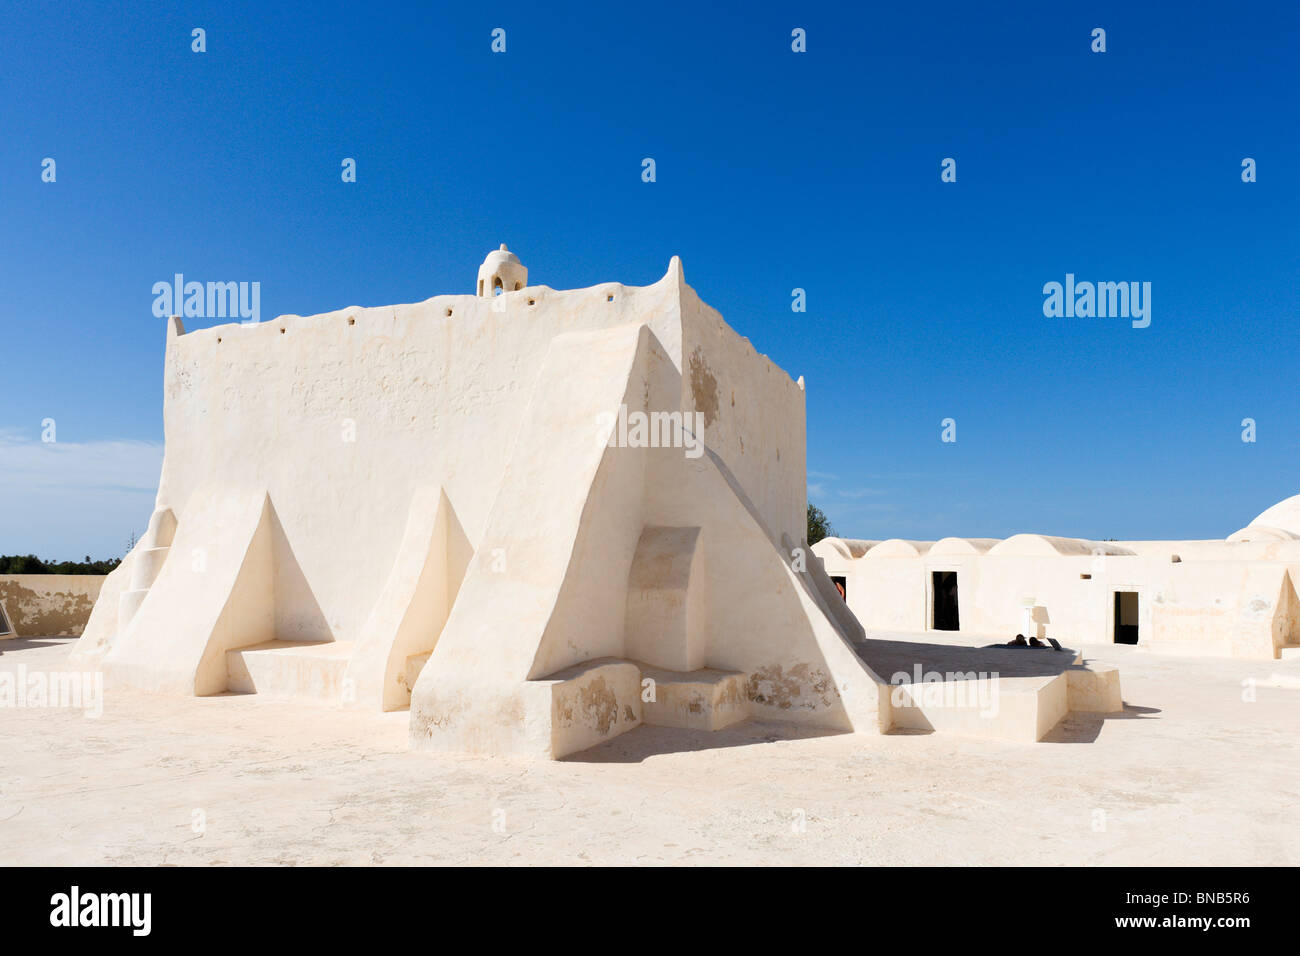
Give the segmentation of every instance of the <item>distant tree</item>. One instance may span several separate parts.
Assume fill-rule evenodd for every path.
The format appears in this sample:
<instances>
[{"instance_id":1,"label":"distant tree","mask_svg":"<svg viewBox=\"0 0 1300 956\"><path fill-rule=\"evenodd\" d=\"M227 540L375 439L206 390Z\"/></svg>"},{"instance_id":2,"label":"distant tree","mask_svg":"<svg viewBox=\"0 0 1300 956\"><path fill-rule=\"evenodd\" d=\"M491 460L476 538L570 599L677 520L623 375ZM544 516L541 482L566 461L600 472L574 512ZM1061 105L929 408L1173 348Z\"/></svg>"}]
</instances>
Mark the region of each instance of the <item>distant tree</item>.
<instances>
[{"instance_id":1,"label":"distant tree","mask_svg":"<svg viewBox=\"0 0 1300 956\"><path fill-rule=\"evenodd\" d=\"M826 537L835 536L835 531L828 517L816 506L809 503L807 511L807 541L810 546Z\"/></svg>"},{"instance_id":2,"label":"distant tree","mask_svg":"<svg viewBox=\"0 0 1300 956\"><path fill-rule=\"evenodd\" d=\"M45 563L34 555L15 555L11 556L0 556L0 573L9 574L38 574L49 573Z\"/></svg>"},{"instance_id":3,"label":"distant tree","mask_svg":"<svg viewBox=\"0 0 1300 956\"><path fill-rule=\"evenodd\" d=\"M113 559L94 561L87 555L84 562L58 562L40 559L34 555L0 555L0 574L28 574L107 575L120 564L120 559Z\"/></svg>"}]
</instances>

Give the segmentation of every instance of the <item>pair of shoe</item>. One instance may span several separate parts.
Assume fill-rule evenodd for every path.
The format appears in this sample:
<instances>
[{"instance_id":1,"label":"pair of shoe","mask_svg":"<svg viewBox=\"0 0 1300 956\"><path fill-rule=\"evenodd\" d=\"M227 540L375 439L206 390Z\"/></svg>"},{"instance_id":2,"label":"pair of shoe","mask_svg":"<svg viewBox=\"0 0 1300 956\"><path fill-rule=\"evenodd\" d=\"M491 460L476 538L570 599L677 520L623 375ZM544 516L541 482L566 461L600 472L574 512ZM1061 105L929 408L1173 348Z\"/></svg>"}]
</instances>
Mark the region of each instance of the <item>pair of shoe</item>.
<instances>
[{"instance_id":1,"label":"pair of shoe","mask_svg":"<svg viewBox=\"0 0 1300 956\"><path fill-rule=\"evenodd\" d=\"M1014 647L1036 647L1041 648L1049 646L1035 636L1026 641L1024 635L1018 634L1015 639L1007 643L1005 646Z\"/></svg>"}]
</instances>

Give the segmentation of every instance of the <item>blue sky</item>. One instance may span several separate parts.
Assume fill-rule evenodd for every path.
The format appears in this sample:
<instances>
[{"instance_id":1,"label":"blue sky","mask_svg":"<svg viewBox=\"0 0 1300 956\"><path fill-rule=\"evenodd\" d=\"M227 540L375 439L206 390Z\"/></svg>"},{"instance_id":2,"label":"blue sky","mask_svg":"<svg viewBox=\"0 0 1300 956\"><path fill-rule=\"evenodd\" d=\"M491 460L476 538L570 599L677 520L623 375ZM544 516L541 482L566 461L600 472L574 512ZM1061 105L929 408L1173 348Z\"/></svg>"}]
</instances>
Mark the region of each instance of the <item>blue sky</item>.
<instances>
[{"instance_id":1,"label":"blue sky","mask_svg":"<svg viewBox=\"0 0 1300 956\"><path fill-rule=\"evenodd\" d=\"M1296 380L1300 302L1300 9L1291 3L730 4L633 5L264 3L8 4L0 14L0 225L5 253L0 260L0 550L61 558L118 555L149 518L161 455L163 321L152 316L152 284L182 271L189 279L261 282L263 318L469 292L482 255L506 241L540 283L564 289L613 280L646 285L679 253L689 282L761 351L808 384L809 493L847 537L1005 536L1023 530L1097 538L1224 537L1278 499L1300 492L1300 387ZM1082 280L1151 282L1152 325L1139 330L1122 319L1044 317L1042 286L1070 272ZM957 159L957 183L940 183L942 158ZM191 53L191 28L207 30L207 53ZM342 158L357 159L357 183L340 181ZM1258 182L1241 182L1242 158L1258 161ZM1092 28L1107 30L1107 52L1090 52ZM505 54L489 51L494 27L508 31ZM957 442L940 442L941 420L957 420ZM793 28L807 30L807 53L790 51ZM793 288L807 290L807 313L790 311ZM56 159L57 182L41 182L42 158ZM641 182L642 158L656 159L657 182ZM57 443L41 443L42 420L55 419ZM1240 441L1245 417L1258 422L1255 444Z\"/></svg>"}]
</instances>

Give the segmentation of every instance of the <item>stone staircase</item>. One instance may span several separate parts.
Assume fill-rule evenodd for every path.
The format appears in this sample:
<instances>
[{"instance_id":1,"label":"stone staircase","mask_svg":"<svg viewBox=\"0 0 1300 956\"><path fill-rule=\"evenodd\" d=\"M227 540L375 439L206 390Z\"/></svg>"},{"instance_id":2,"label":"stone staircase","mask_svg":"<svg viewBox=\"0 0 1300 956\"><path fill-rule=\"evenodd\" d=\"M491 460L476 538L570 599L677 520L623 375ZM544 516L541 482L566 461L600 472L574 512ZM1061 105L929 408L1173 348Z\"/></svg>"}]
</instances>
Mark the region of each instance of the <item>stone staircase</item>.
<instances>
[{"instance_id":1,"label":"stone staircase","mask_svg":"<svg viewBox=\"0 0 1300 956\"><path fill-rule=\"evenodd\" d=\"M173 512L169 508L154 512L139 546L130 553L129 587L120 593L118 600L118 633L124 632L149 593L167 558L177 525Z\"/></svg>"},{"instance_id":2,"label":"stone staircase","mask_svg":"<svg viewBox=\"0 0 1300 956\"><path fill-rule=\"evenodd\" d=\"M118 632L124 631L149 593L170 551L170 546L165 547L142 548L134 553L130 573L130 588L120 593L118 601Z\"/></svg>"}]
</instances>

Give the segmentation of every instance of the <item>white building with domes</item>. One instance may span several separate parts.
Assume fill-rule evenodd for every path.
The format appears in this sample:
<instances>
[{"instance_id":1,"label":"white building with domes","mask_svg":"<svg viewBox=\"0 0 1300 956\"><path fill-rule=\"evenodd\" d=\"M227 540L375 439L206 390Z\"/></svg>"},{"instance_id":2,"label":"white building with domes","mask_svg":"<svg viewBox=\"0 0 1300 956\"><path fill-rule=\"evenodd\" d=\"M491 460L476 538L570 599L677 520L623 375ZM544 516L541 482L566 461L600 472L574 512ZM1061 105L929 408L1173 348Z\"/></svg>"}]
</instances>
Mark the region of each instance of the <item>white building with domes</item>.
<instances>
[{"instance_id":1,"label":"white building with domes","mask_svg":"<svg viewBox=\"0 0 1300 956\"><path fill-rule=\"evenodd\" d=\"M1072 647L1082 643L1122 643L1172 653L1269 659L1300 656L1300 498L1300 494L1279 502L1222 541L1095 541L1021 533L1004 540L949 537L938 541L823 539L813 547L828 573L843 589L850 609L865 628L909 632L960 631L1009 639L1018 634L1055 639Z\"/></svg>"}]
</instances>

